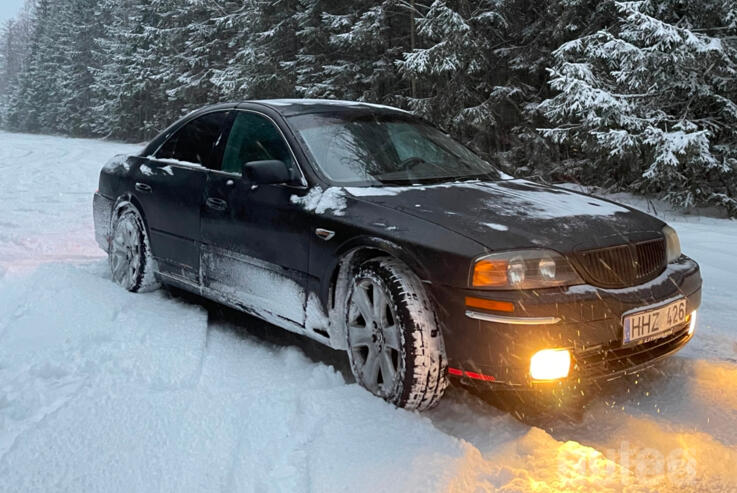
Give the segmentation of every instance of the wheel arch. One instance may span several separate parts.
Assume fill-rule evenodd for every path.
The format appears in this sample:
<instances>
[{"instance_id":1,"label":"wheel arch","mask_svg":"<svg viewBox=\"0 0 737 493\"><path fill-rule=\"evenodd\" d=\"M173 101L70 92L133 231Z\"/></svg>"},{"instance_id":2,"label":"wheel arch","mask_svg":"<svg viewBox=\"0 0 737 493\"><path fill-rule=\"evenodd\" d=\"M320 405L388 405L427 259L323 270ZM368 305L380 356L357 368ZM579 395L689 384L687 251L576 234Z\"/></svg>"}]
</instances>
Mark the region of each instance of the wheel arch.
<instances>
[{"instance_id":1,"label":"wheel arch","mask_svg":"<svg viewBox=\"0 0 737 493\"><path fill-rule=\"evenodd\" d=\"M149 239L149 242L151 237L145 211L140 201L131 193L124 193L117 198L112 208L110 222L111 226L124 208L129 206L133 206L141 217Z\"/></svg>"},{"instance_id":2,"label":"wheel arch","mask_svg":"<svg viewBox=\"0 0 737 493\"><path fill-rule=\"evenodd\" d=\"M324 307L334 308L338 288L337 284L341 275L341 270L345 268L349 272L361 264L371 259L384 256L393 257L403 262L424 282L428 280L428 271L418 258L396 243L382 238L365 236L352 239L339 247L333 260L326 270L331 274L321 279L319 297Z\"/></svg>"}]
</instances>

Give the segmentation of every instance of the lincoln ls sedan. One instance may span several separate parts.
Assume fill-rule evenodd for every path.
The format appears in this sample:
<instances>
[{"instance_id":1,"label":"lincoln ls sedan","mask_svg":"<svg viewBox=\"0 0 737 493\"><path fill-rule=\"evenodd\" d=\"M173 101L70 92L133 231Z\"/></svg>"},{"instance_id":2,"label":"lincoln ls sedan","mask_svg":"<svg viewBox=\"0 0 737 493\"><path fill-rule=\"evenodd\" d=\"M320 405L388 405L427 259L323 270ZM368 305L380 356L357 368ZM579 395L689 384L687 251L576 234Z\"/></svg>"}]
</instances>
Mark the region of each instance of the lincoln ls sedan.
<instances>
[{"instance_id":1,"label":"lincoln ls sedan","mask_svg":"<svg viewBox=\"0 0 737 493\"><path fill-rule=\"evenodd\" d=\"M496 389L529 390L610 380L642 370L681 349L693 336L702 289L698 264L682 253L676 231L659 219L623 205L568 189L509 177L439 129L407 112L386 106L331 100L265 100L209 106L191 113L165 130L136 155L115 157L103 167L93 203L96 241L108 253L112 280L133 292L152 290L162 284L188 290L345 352L358 384L396 406L423 411L439 402L450 380Z\"/></svg>"}]
</instances>

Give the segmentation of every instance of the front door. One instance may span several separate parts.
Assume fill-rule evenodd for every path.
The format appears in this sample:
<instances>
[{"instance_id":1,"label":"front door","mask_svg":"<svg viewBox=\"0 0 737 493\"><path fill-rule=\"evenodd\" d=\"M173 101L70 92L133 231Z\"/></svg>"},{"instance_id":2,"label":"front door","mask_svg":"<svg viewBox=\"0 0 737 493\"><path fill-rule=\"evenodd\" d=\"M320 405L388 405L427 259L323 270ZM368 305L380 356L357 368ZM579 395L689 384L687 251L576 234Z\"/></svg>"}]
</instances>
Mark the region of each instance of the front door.
<instances>
[{"instance_id":1,"label":"front door","mask_svg":"<svg viewBox=\"0 0 737 493\"><path fill-rule=\"evenodd\" d=\"M308 227L305 211L291 200L294 195L303 195L305 191L294 155L274 122L262 114L242 110L237 111L224 149L221 170L209 173L202 208L201 234L202 240L201 266L203 287L218 293L228 301L256 313L266 319L283 326L304 325L309 247ZM274 159L284 161L293 172L293 183L255 186L243 180L241 176L242 165L247 162Z\"/></svg>"}]
</instances>

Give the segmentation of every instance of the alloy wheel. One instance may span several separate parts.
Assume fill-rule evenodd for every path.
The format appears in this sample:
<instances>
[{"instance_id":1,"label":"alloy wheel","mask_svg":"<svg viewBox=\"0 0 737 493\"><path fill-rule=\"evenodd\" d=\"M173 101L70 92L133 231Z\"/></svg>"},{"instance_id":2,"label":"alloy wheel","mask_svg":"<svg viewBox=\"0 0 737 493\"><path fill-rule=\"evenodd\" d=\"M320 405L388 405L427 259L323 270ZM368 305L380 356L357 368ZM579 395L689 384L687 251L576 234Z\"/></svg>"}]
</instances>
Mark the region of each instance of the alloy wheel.
<instances>
[{"instance_id":1,"label":"alloy wheel","mask_svg":"<svg viewBox=\"0 0 737 493\"><path fill-rule=\"evenodd\" d=\"M141 243L140 230L136 222L134 214L127 214L117 222L112 241L112 246L110 255L112 276L114 281L127 289L131 289L135 283L141 263Z\"/></svg>"},{"instance_id":2,"label":"alloy wheel","mask_svg":"<svg viewBox=\"0 0 737 493\"><path fill-rule=\"evenodd\" d=\"M375 394L382 396L390 395L401 372L402 366L400 327L389 297L384 288L374 279L365 278L357 281L348 304L348 340L356 376L366 388Z\"/></svg>"}]
</instances>

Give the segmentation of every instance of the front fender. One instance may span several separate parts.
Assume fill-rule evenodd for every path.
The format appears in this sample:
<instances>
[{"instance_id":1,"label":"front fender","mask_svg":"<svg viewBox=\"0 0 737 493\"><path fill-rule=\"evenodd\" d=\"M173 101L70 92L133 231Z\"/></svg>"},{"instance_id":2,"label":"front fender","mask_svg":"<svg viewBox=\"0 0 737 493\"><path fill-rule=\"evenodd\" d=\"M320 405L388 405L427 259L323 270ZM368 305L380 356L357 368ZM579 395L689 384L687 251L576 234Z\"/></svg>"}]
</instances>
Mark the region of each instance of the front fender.
<instances>
[{"instance_id":1,"label":"front fender","mask_svg":"<svg viewBox=\"0 0 737 493\"><path fill-rule=\"evenodd\" d=\"M429 274L426 268L416 255L396 242L380 237L366 235L362 235L351 239L345 242L338 248L337 253L338 259L342 258L349 253L363 249L381 251L404 262L424 281L429 280ZM337 259L335 265L339 262Z\"/></svg>"},{"instance_id":2,"label":"front fender","mask_svg":"<svg viewBox=\"0 0 737 493\"><path fill-rule=\"evenodd\" d=\"M344 276L350 275L349 269L353 266L360 265L364 259L387 255L396 258L407 264L418 276L424 282L428 282L428 270L417 257L397 243L379 237L363 235L351 239L340 245L336 251L336 255L324 271L332 274L322 276L320 286L319 297L324 307L330 307L332 304L330 300L330 289L335 285L336 291L340 291L338 284L341 276L341 269L345 269Z\"/></svg>"}]
</instances>

